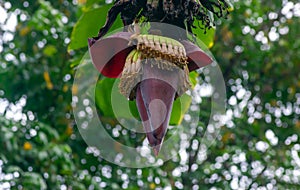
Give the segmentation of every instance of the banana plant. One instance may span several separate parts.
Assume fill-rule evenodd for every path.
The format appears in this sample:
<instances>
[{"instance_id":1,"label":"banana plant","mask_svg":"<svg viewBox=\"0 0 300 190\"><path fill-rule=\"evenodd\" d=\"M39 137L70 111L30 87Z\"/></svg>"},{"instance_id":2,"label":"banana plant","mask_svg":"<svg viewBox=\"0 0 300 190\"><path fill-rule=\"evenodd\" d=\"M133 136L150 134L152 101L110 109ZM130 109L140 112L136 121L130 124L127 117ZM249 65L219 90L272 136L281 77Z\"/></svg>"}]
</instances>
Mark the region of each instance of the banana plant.
<instances>
[{"instance_id":1,"label":"banana plant","mask_svg":"<svg viewBox=\"0 0 300 190\"><path fill-rule=\"evenodd\" d=\"M102 75L111 78L120 78L119 89L121 94L130 100L135 100L149 144L153 149L154 155L158 155L168 128L171 112L174 100L184 94L191 86L188 73L197 69L212 63L213 59L189 39L188 32L193 34L194 20L200 20L204 29L204 33L214 25L213 18L209 16L208 12L217 16L221 17L227 14L229 6L227 2L223 0L216 1L174 0L145 0L139 1L131 0L120 0L115 2L111 9L108 12L106 23L100 30L97 37L89 38L88 42L90 53L93 63ZM104 36L108 31L116 19L120 13L124 26L124 30L104 38Z\"/></svg>"}]
</instances>

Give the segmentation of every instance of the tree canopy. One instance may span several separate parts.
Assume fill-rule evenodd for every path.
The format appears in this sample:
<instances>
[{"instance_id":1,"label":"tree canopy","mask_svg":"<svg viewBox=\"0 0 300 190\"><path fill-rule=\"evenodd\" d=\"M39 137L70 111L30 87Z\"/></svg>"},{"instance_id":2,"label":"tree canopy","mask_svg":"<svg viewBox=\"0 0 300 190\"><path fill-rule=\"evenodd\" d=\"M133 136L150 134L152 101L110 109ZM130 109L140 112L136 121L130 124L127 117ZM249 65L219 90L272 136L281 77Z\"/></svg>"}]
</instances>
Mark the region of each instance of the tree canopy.
<instances>
[{"instance_id":1,"label":"tree canopy","mask_svg":"<svg viewBox=\"0 0 300 190\"><path fill-rule=\"evenodd\" d=\"M223 74L226 90L226 120L215 140L209 147L201 143L208 129L213 97L209 92L211 79L207 75L207 69L202 69L189 75L194 87L194 93L185 96L174 106L168 138L177 130L176 125L182 130L177 140L180 152L176 152L171 159L155 167L135 168L123 167L102 158L100 153L86 143L78 130L83 126L77 126L73 110L74 96L80 89L73 84L76 72L80 69L80 64L86 57L88 37L96 36L100 28L105 22L107 12L112 5L111 1L97 0L48 0L0 1L0 189L231 189L300 189L300 183L300 90L300 3L295 0L290 1L286 0L269 1L263 0L232 1L233 9L226 19L215 20L215 26L205 34L201 29L195 32L215 58ZM115 141L133 147L144 142L145 136L123 127L114 114L110 97L115 79L110 79L100 76L97 82L94 100L99 118L105 125L105 129ZM118 18L110 31L120 28L123 24ZM135 107L131 105L131 112L134 117L138 117ZM114 146L114 151L121 152L117 142ZM196 116L198 120L195 125L190 118ZM89 112L89 104L87 100L85 111Z\"/></svg>"}]
</instances>

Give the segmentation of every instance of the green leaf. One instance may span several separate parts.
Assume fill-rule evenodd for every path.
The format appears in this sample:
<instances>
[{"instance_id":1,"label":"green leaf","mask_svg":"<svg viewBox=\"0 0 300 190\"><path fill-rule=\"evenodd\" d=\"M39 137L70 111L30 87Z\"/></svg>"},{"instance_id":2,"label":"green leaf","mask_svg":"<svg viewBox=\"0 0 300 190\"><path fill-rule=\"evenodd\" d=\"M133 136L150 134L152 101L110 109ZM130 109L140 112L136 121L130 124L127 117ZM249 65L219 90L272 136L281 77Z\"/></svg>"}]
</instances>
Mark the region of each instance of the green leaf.
<instances>
[{"instance_id":1,"label":"green leaf","mask_svg":"<svg viewBox=\"0 0 300 190\"><path fill-rule=\"evenodd\" d=\"M112 88L115 81L115 79L107 78L105 78L99 81L98 82L96 86L95 98L96 104L104 116L113 117L115 117L114 114L111 103L111 100Z\"/></svg>"},{"instance_id":2,"label":"green leaf","mask_svg":"<svg viewBox=\"0 0 300 190\"><path fill-rule=\"evenodd\" d=\"M22 181L22 185L24 185L26 187L30 187L32 189L39 189L44 190L42 189L47 189L47 185L46 183L40 174L32 172L25 172L23 176L21 177L23 177Z\"/></svg>"},{"instance_id":3,"label":"green leaf","mask_svg":"<svg viewBox=\"0 0 300 190\"><path fill-rule=\"evenodd\" d=\"M59 138L59 134L58 133L55 129L56 128L53 128L43 123L39 123L41 128L45 133L47 136L47 140L48 138L50 139L52 138L56 140Z\"/></svg>"},{"instance_id":4,"label":"green leaf","mask_svg":"<svg viewBox=\"0 0 300 190\"><path fill-rule=\"evenodd\" d=\"M184 94L179 98L174 101L173 106L173 107L170 119L170 125L179 125L181 123L185 113L187 112L189 108L192 101L191 97L186 94Z\"/></svg>"},{"instance_id":5,"label":"green leaf","mask_svg":"<svg viewBox=\"0 0 300 190\"><path fill-rule=\"evenodd\" d=\"M45 151L39 151L38 154L38 159L42 161L47 159L48 157L48 153Z\"/></svg>"},{"instance_id":6,"label":"green leaf","mask_svg":"<svg viewBox=\"0 0 300 190\"><path fill-rule=\"evenodd\" d=\"M1 160L5 163L9 162L8 161L5 155L1 153L0 156L0 160Z\"/></svg>"},{"instance_id":7,"label":"green leaf","mask_svg":"<svg viewBox=\"0 0 300 190\"><path fill-rule=\"evenodd\" d=\"M62 23L61 19L63 15L62 13L53 7L51 2L43 0L39 0L40 7L32 16L28 23L28 26L40 31L49 30L53 27L54 27L57 29L63 29L65 25Z\"/></svg>"},{"instance_id":8,"label":"green leaf","mask_svg":"<svg viewBox=\"0 0 300 190\"><path fill-rule=\"evenodd\" d=\"M198 83L197 78L199 75L200 74L195 71L189 73L189 78L193 89L195 87L197 83Z\"/></svg>"},{"instance_id":9,"label":"green leaf","mask_svg":"<svg viewBox=\"0 0 300 190\"><path fill-rule=\"evenodd\" d=\"M17 172L22 173L23 172L21 168L17 166L13 165L11 166L5 167L4 170L6 173L12 173Z\"/></svg>"},{"instance_id":10,"label":"green leaf","mask_svg":"<svg viewBox=\"0 0 300 190\"><path fill-rule=\"evenodd\" d=\"M68 50L74 50L85 47L88 45L88 38L94 37L97 36L99 29L105 24L106 20L106 14L109 10L111 7L111 5L104 5L99 8L93 9L84 13L75 25L72 32L71 37L71 41L69 45ZM120 18L118 17L110 30L112 31L123 26Z\"/></svg>"},{"instance_id":11,"label":"green leaf","mask_svg":"<svg viewBox=\"0 0 300 190\"><path fill-rule=\"evenodd\" d=\"M116 116L114 110L117 111L117 117L128 119L133 117L138 118L139 118L139 114L136 106L136 102L134 101L128 101L124 96L120 94L118 87L119 81L119 79L103 78L103 79L99 81L96 87L96 104L101 111L102 115L107 117L111 117L115 118ZM116 109L116 105L119 108L123 108L125 109ZM112 106L112 100L114 101Z\"/></svg>"},{"instance_id":12,"label":"green leaf","mask_svg":"<svg viewBox=\"0 0 300 190\"><path fill-rule=\"evenodd\" d=\"M44 48L43 53L43 54L49 57L50 57L57 53L57 50L55 46L53 45L48 45Z\"/></svg>"},{"instance_id":13,"label":"green leaf","mask_svg":"<svg viewBox=\"0 0 300 190\"><path fill-rule=\"evenodd\" d=\"M85 7L87 8L91 7L96 4L99 5L100 4L101 5L105 4L105 0L87 0Z\"/></svg>"},{"instance_id":14,"label":"green leaf","mask_svg":"<svg viewBox=\"0 0 300 190\"><path fill-rule=\"evenodd\" d=\"M47 145L48 144L48 140L47 135L43 132L40 131L38 134L38 139L37 140L38 142L44 144L42 145Z\"/></svg>"},{"instance_id":15,"label":"green leaf","mask_svg":"<svg viewBox=\"0 0 300 190\"><path fill-rule=\"evenodd\" d=\"M138 110L136 105L136 101L130 101L129 103L129 107L132 115L136 118L140 118Z\"/></svg>"},{"instance_id":16,"label":"green leaf","mask_svg":"<svg viewBox=\"0 0 300 190\"><path fill-rule=\"evenodd\" d=\"M70 146L66 144L67 145L61 145L61 149L66 153L71 153L72 151L71 147Z\"/></svg>"},{"instance_id":17,"label":"green leaf","mask_svg":"<svg viewBox=\"0 0 300 190\"><path fill-rule=\"evenodd\" d=\"M206 33L203 32L205 32L203 28L205 27L198 21L196 21L195 20L194 25L198 27L197 28L193 28L192 30L194 34L195 34L197 39L201 40L208 48L210 48L212 47L214 43L214 39L216 28L214 27L211 28L206 31Z\"/></svg>"}]
</instances>

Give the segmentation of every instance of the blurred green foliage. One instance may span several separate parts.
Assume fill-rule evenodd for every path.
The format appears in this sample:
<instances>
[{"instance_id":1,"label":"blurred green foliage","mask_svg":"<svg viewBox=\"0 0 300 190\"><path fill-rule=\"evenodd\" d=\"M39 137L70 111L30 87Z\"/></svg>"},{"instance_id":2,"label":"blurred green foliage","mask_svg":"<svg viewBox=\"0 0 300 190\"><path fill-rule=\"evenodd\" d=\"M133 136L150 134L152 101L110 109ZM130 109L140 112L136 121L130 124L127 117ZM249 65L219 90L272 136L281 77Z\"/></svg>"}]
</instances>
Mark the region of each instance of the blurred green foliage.
<instances>
[{"instance_id":1,"label":"blurred green foliage","mask_svg":"<svg viewBox=\"0 0 300 190\"><path fill-rule=\"evenodd\" d=\"M188 119L183 116L184 134L193 136L183 154L179 154L159 167L139 169L124 168L110 163L99 157L85 144L78 131L72 113L72 83L77 66L87 50L87 38L96 35L98 30L105 21L105 16L109 6L102 0L17 1L0 1L1 10L8 13L1 15L0 26L0 189L150 189L300 189L300 146L299 142L300 126L300 79L300 3L296 1L279 0L275 1L258 0L234 1L234 9L226 20L216 20L216 31L212 30L206 35L197 32L206 45L211 46L211 50L222 70L226 84L228 103L227 112L228 120L221 130L216 143L209 147L199 146L210 116L211 98L206 96L197 100L193 99L190 105L200 105L199 123L191 133ZM134 145L143 141L145 135L136 135L127 130L127 134L114 138L127 145ZM112 134L112 129L119 124L112 116L101 118L108 126L107 131ZM202 69L197 77L196 90L209 83ZM17 21L15 29L10 30L7 24L12 22L14 16ZM115 29L122 24L119 20L114 27ZM100 102L100 112L106 113ZM181 120L181 116L173 118Z\"/></svg>"}]
</instances>

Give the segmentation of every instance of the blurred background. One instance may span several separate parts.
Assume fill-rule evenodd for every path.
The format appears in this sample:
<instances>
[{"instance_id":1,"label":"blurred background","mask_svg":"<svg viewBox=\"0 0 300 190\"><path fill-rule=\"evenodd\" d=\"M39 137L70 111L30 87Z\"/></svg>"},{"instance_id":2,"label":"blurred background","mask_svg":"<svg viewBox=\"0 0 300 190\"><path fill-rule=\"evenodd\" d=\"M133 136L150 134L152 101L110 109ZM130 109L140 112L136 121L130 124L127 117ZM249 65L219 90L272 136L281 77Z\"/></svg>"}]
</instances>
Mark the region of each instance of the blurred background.
<instances>
[{"instance_id":1,"label":"blurred background","mask_svg":"<svg viewBox=\"0 0 300 190\"><path fill-rule=\"evenodd\" d=\"M60 189L64 190L77 189L242 189L300 189L300 120L300 2L284 0L269 1L265 0L232 0L234 9L226 19L216 20L216 28L201 36L202 40L207 44L220 66L225 79L227 96L226 124L222 127L215 143L209 147L200 146L200 142L209 120L211 99L210 94L199 92L207 89L209 83L202 69L193 77L198 84L194 87L200 94L189 102L191 109L195 109L195 105L200 106L199 123L195 126L189 126L190 116L181 114L173 124L184 123L184 134L191 137L182 151L161 166L138 169L124 168L106 161L88 147L79 134L72 112L72 86L76 68L87 50L87 37L96 36L99 29L105 22L107 12L111 6L112 1L96 0L42 0L36 1L32 0L6 1L0 0L0 185L0 189ZM110 103L101 97L95 100L101 120L105 124L107 132L117 141L132 147L144 141L145 135L135 133L121 126L111 113ZM100 78L97 89L102 91L110 84L110 80ZM112 29L120 27L122 23L119 18ZM184 135L178 141L182 142L186 139ZM73 92L77 90L75 85Z\"/></svg>"}]
</instances>

